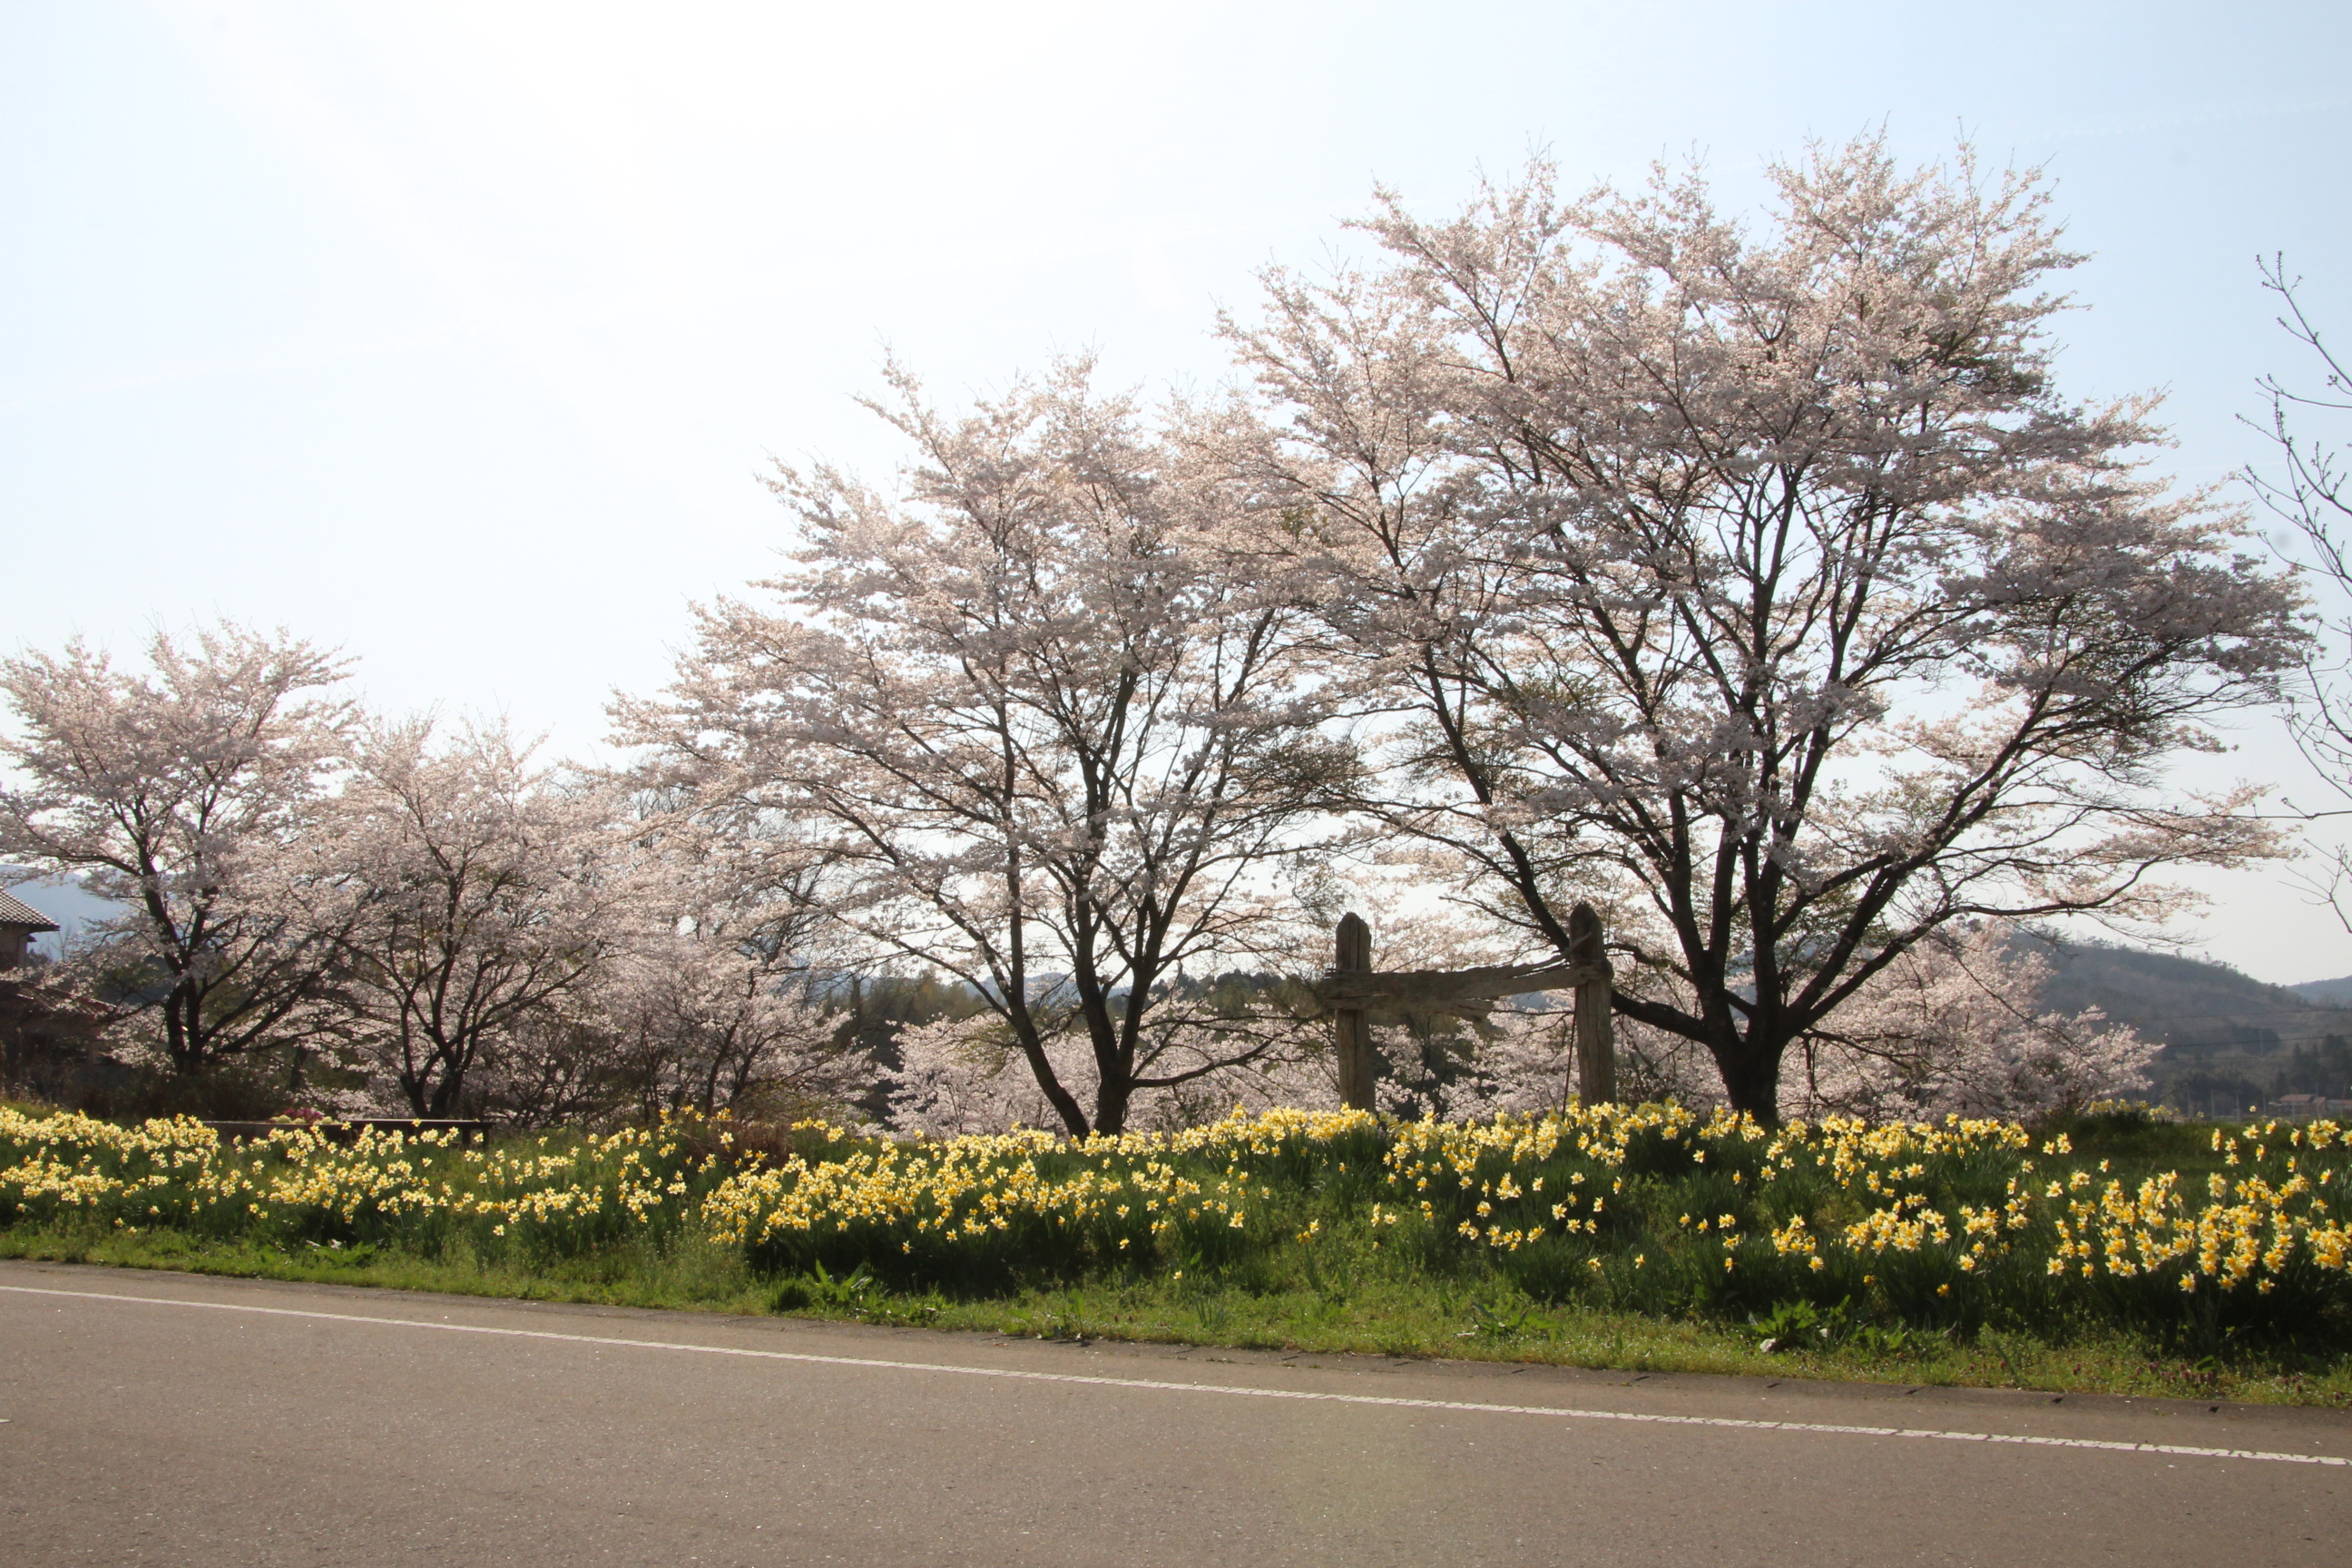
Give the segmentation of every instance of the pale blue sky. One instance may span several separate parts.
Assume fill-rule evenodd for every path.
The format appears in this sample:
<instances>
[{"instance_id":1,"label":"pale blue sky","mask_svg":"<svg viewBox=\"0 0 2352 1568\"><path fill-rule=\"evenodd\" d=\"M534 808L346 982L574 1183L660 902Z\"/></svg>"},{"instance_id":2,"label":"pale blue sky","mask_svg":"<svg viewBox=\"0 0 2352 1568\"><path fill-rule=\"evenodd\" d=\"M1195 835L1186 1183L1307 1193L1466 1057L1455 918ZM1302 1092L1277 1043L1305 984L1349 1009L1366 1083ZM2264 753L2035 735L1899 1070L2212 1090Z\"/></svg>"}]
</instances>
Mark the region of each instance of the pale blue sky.
<instances>
[{"instance_id":1,"label":"pale blue sky","mask_svg":"<svg viewBox=\"0 0 2352 1568\"><path fill-rule=\"evenodd\" d=\"M886 341L950 394L1089 343L1122 378L1218 377L1213 309L1249 302L1257 265L1315 259L1380 179L1432 210L1546 147L1571 178L1636 178L1653 157L1702 152L1728 192L1752 194L1765 159L1884 122L1906 156L1938 156L1964 126L1992 159L2048 163L2084 266L2063 374L2082 396L2168 387L2181 476L2218 479L2257 450L2231 416L2254 409L2253 378L2285 361L2252 259L2282 248L2352 337L2345 150L2352 145L2352 10L2338 5L663 5L13 4L0 9L0 493L9 644L132 643L148 626L223 616L292 627L355 653L381 705L499 710L575 754L596 744L605 691L656 684L694 599L761 573L782 534L756 473L771 452L878 460L884 449L849 395L870 385ZM2267 979L2352 972L2352 940L2263 872L2219 880L2209 950ZM2278 748L2253 732L2239 771L2285 777Z\"/></svg>"}]
</instances>

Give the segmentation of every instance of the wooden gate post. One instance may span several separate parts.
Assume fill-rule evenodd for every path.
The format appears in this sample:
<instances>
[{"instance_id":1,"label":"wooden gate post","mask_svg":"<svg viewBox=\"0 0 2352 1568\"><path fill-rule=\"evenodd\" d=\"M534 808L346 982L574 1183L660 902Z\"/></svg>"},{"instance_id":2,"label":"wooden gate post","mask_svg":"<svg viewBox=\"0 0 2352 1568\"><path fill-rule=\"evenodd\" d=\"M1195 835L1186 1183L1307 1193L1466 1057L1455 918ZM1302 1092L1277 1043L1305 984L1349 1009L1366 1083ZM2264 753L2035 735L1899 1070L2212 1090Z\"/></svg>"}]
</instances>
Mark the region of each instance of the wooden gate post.
<instances>
[{"instance_id":1,"label":"wooden gate post","mask_svg":"<svg viewBox=\"0 0 2352 1568\"><path fill-rule=\"evenodd\" d=\"M1570 940L1569 963L1599 973L1578 983L1574 990L1574 1015L1577 1046L1577 1078L1580 1099L1588 1106L1616 1100L1616 1075L1612 1019L1612 975L1605 955L1604 933L1601 921L1588 902L1577 903L1567 924Z\"/></svg>"},{"instance_id":2,"label":"wooden gate post","mask_svg":"<svg viewBox=\"0 0 2352 1568\"><path fill-rule=\"evenodd\" d=\"M1342 1100L1349 1109L1374 1110L1374 1079L1371 1038L1362 999L1342 999L1334 1007L1334 1042ZM1337 927L1334 973L1368 973L1370 969L1370 936L1368 925L1355 912L1345 913Z\"/></svg>"}]
</instances>

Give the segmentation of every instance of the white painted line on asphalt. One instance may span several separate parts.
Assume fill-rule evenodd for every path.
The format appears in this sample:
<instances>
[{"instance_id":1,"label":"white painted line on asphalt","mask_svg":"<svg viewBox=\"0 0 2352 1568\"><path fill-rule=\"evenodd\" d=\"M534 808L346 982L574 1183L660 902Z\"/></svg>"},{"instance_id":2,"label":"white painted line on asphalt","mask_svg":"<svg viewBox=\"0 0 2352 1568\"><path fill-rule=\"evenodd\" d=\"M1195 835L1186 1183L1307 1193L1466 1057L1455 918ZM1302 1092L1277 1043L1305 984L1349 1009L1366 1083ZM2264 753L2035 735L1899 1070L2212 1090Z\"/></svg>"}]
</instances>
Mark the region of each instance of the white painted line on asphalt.
<instances>
[{"instance_id":1,"label":"white painted line on asphalt","mask_svg":"<svg viewBox=\"0 0 2352 1568\"><path fill-rule=\"evenodd\" d=\"M1510 1405L1320 1392L1041 1372L668 1342L144 1296L0 1285L0 1292L494 1336L871 1369L940 1373L1018 1381L1399 1408L1546 1416L1558 1418L1765 1432L1882 1436L2340 1467L2352 1466L2351 1457L1980 1432L1677 1415L1549 1405Z\"/></svg>"}]
</instances>

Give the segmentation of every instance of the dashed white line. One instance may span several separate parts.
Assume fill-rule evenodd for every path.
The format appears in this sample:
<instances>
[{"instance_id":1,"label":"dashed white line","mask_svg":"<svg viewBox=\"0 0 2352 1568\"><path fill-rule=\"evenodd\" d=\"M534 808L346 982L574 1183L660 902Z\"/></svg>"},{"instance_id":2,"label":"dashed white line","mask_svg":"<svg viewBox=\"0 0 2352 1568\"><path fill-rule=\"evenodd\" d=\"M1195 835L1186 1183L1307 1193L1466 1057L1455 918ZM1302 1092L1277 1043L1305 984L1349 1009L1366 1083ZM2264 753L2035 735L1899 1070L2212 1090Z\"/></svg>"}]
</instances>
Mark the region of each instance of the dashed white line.
<instances>
[{"instance_id":1,"label":"dashed white line","mask_svg":"<svg viewBox=\"0 0 2352 1568\"><path fill-rule=\"evenodd\" d=\"M1441 1400L1043 1372L659 1341L146 1296L0 1285L0 1292L398 1328L848 1367L1105 1387L1396 1408L1533 1415L1577 1421L1601 1421L1760 1432L1863 1436L2340 1467L2352 1466L2352 1457L1987 1432L1682 1415L1562 1406Z\"/></svg>"}]
</instances>

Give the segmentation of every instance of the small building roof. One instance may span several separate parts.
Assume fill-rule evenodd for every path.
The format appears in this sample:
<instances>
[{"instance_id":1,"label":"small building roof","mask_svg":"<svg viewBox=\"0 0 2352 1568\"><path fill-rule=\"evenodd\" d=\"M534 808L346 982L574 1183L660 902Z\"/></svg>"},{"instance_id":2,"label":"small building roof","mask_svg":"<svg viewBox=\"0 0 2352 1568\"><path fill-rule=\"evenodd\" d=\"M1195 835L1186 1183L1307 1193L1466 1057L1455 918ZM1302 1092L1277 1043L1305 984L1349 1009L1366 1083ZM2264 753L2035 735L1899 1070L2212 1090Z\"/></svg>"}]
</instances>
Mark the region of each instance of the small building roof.
<instances>
[{"instance_id":1,"label":"small building roof","mask_svg":"<svg viewBox=\"0 0 2352 1568\"><path fill-rule=\"evenodd\" d=\"M5 891L0 891L0 926L27 927L35 932L56 931L59 926L37 910Z\"/></svg>"}]
</instances>

